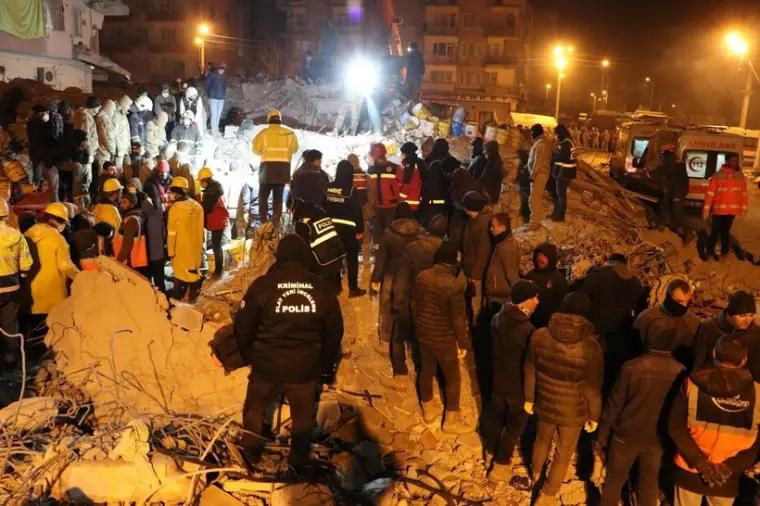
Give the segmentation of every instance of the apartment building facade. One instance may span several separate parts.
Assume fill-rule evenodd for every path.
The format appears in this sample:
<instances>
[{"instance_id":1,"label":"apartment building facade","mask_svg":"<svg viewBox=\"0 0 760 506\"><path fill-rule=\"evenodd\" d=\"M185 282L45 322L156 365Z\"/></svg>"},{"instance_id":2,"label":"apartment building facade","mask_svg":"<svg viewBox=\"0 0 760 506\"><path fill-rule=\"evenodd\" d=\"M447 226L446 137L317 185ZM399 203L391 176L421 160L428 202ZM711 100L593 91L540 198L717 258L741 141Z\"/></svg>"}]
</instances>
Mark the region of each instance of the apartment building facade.
<instances>
[{"instance_id":1,"label":"apartment building facade","mask_svg":"<svg viewBox=\"0 0 760 506\"><path fill-rule=\"evenodd\" d=\"M425 5L424 48L423 53L426 63L426 73L422 86L424 100L468 108L472 120L480 122L503 121L511 111L515 111L521 102L525 77L525 65L526 37L529 32L530 14L527 0L427 0Z\"/></svg>"},{"instance_id":2,"label":"apartment building facade","mask_svg":"<svg viewBox=\"0 0 760 506\"><path fill-rule=\"evenodd\" d=\"M26 78L39 81L56 89L78 88L88 93L92 90L93 77L104 76L107 71L121 75L129 75L129 71L100 54L100 34L106 16L123 16L127 14L127 7L117 0L88 1L84 0L29 0L29 5L22 10L12 10L16 4L10 3L0 8L0 15L7 18L3 25L8 31L0 30L0 79Z\"/></svg>"},{"instance_id":3,"label":"apartment building facade","mask_svg":"<svg viewBox=\"0 0 760 506\"><path fill-rule=\"evenodd\" d=\"M109 19L105 24L102 36L102 51L118 63L133 70L132 81L136 83L171 83L177 80L199 75L206 62L201 61L201 49L195 38L203 37L199 26L206 25L212 33L221 37L204 37L204 60L208 62L227 62L232 73L241 49L238 40L245 35L241 31L241 25L247 17L247 0L198 0L191 2L183 0L123 0L129 6L130 16L118 19Z\"/></svg>"}]
</instances>

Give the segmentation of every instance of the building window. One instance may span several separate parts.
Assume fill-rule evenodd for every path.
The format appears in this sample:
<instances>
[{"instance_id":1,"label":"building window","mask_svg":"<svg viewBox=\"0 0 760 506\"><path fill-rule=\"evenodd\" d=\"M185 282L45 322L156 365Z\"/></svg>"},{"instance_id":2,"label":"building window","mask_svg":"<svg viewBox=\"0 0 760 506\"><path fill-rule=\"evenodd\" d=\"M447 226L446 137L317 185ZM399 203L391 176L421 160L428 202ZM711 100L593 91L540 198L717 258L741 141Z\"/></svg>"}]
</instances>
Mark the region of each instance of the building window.
<instances>
[{"instance_id":1,"label":"building window","mask_svg":"<svg viewBox=\"0 0 760 506\"><path fill-rule=\"evenodd\" d=\"M478 43L477 46L476 55L477 57L481 57L485 56L486 52L486 44L484 43Z\"/></svg>"},{"instance_id":2,"label":"building window","mask_svg":"<svg viewBox=\"0 0 760 506\"><path fill-rule=\"evenodd\" d=\"M434 16L434 25L438 27L443 27L452 28L456 27L456 16L453 14L439 14Z\"/></svg>"},{"instance_id":3,"label":"building window","mask_svg":"<svg viewBox=\"0 0 760 506\"><path fill-rule=\"evenodd\" d=\"M452 83L454 78L452 71L431 71L431 81L435 83Z\"/></svg>"},{"instance_id":4,"label":"building window","mask_svg":"<svg viewBox=\"0 0 760 506\"><path fill-rule=\"evenodd\" d=\"M463 14L462 17L462 26L465 28L470 28L474 27L475 23L475 15L473 14Z\"/></svg>"},{"instance_id":5,"label":"building window","mask_svg":"<svg viewBox=\"0 0 760 506\"><path fill-rule=\"evenodd\" d=\"M52 27L53 31L65 31L65 26L64 11L63 0L46 0L46 4L48 8L51 19Z\"/></svg>"},{"instance_id":6,"label":"building window","mask_svg":"<svg viewBox=\"0 0 760 506\"><path fill-rule=\"evenodd\" d=\"M481 14L480 17L480 26L483 28L488 28L491 24L491 16L487 14Z\"/></svg>"},{"instance_id":7,"label":"building window","mask_svg":"<svg viewBox=\"0 0 760 506\"><path fill-rule=\"evenodd\" d=\"M505 30L505 35L512 37L516 36L517 32L516 25L517 24L515 15L509 15L506 17Z\"/></svg>"},{"instance_id":8,"label":"building window","mask_svg":"<svg viewBox=\"0 0 760 506\"><path fill-rule=\"evenodd\" d=\"M163 12L173 12L177 11L177 4L176 0L159 0L159 10Z\"/></svg>"},{"instance_id":9,"label":"building window","mask_svg":"<svg viewBox=\"0 0 760 506\"><path fill-rule=\"evenodd\" d=\"M496 85L497 83L498 74L494 72L487 72L486 75L487 79L487 83L490 85Z\"/></svg>"},{"instance_id":10,"label":"building window","mask_svg":"<svg viewBox=\"0 0 760 506\"><path fill-rule=\"evenodd\" d=\"M492 0L492 5L497 6L503 6L504 4L504 0Z\"/></svg>"},{"instance_id":11,"label":"building window","mask_svg":"<svg viewBox=\"0 0 760 506\"><path fill-rule=\"evenodd\" d=\"M144 28L142 29L138 29L135 31L136 35L136 42L139 43L144 43L148 41L148 30Z\"/></svg>"},{"instance_id":12,"label":"building window","mask_svg":"<svg viewBox=\"0 0 760 506\"><path fill-rule=\"evenodd\" d=\"M446 57L444 56L452 57L456 54L456 47L453 43L439 42L433 44L433 55L441 57Z\"/></svg>"},{"instance_id":13,"label":"building window","mask_svg":"<svg viewBox=\"0 0 760 506\"><path fill-rule=\"evenodd\" d=\"M176 40L176 29L160 29L160 41L164 43L174 43Z\"/></svg>"},{"instance_id":14,"label":"building window","mask_svg":"<svg viewBox=\"0 0 760 506\"><path fill-rule=\"evenodd\" d=\"M74 36L82 37L82 10L78 8L73 8L72 12L73 14L73 30Z\"/></svg>"},{"instance_id":15,"label":"building window","mask_svg":"<svg viewBox=\"0 0 760 506\"><path fill-rule=\"evenodd\" d=\"M462 42L460 45L461 52L461 56L466 59L469 55L469 44L466 42Z\"/></svg>"},{"instance_id":16,"label":"building window","mask_svg":"<svg viewBox=\"0 0 760 506\"><path fill-rule=\"evenodd\" d=\"M489 47L489 54L488 52L489 57L493 58L497 58L501 57L501 45L497 44L490 44Z\"/></svg>"}]
</instances>

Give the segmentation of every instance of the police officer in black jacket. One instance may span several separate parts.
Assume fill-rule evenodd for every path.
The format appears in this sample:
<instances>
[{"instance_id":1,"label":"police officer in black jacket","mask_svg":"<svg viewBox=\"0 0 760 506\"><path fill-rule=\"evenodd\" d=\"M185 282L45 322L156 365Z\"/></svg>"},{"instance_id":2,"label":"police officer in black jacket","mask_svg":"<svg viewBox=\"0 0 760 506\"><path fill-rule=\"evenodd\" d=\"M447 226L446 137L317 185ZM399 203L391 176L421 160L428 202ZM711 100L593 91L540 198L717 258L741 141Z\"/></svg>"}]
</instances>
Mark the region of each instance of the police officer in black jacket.
<instances>
[{"instance_id":1,"label":"police officer in black jacket","mask_svg":"<svg viewBox=\"0 0 760 506\"><path fill-rule=\"evenodd\" d=\"M280 241L276 254L276 262L267 274L257 279L249 288L234 319L234 337L244 364L252 367L243 414L244 437L243 442L247 458L255 460L259 455L262 440L255 435L261 434L265 407L281 393L285 393L290 406L293 424L289 463L295 470L307 463L309 455L313 405L319 381L332 381L344 331L343 319L339 303L328 282L309 271L311 252L301 237L291 233ZM224 364L226 359L215 349L216 357Z\"/></svg>"},{"instance_id":2,"label":"police officer in black jacket","mask_svg":"<svg viewBox=\"0 0 760 506\"><path fill-rule=\"evenodd\" d=\"M297 198L294 205L293 218L295 222L295 231L307 244L311 248L312 256L310 267L312 271L331 283L338 294L343 290L340 283L335 284L335 280L339 278L343 259L346 255L346 250L339 236L335 225L323 208L311 202L306 202Z\"/></svg>"},{"instance_id":3,"label":"police officer in black jacket","mask_svg":"<svg viewBox=\"0 0 760 506\"><path fill-rule=\"evenodd\" d=\"M364 224L362 216L362 199L353 183L354 171L352 164L348 160L343 160L337 165L335 180L326 186L324 200L324 209L332 221L345 249L348 275L349 297L353 298L363 296L367 291L358 287L358 259L360 244L364 231ZM336 286L341 287L340 273L336 274Z\"/></svg>"}]
</instances>

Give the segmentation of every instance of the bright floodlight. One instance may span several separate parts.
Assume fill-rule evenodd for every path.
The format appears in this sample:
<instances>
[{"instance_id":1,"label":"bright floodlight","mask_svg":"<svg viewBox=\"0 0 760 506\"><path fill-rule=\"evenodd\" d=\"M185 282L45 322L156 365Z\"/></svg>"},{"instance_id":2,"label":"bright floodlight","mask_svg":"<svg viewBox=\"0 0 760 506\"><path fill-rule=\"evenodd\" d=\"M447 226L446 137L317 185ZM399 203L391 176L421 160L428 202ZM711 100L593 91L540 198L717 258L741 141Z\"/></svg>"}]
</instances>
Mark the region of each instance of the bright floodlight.
<instances>
[{"instance_id":1,"label":"bright floodlight","mask_svg":"<svg viewBox=\"0 0 760 506\"><path fill-rule=\"evenodd\" d=\"M202 34L208 34L209 32L209 26L205 24L203 24L199 26L199 32Z\"/></svg>"},{"instance_id":2,"label":"bright floodlight","mask_svg":"<svg viewBox=\"0 0 760 506\"><path fill-rule=\"evenodd\" d=\"M672 108L676 108L676 104L672 104Z\"/></svg>"},{"instance_id":3,"label":"bright floodlight","mask_svg":"<svg viewBox=\"0 0 760 506\"><path fill-rule=\"evenodd\" d=\"M555 65L557 69L562 70L566 68L568 63L566 58L560 56L555 59Z\"/></svg>"},{"instance_id":4,"label":"bright floodlight","mask_svg":"<svg viewBox=\"0 0 760 506\"><path fill-rule=\"evenodd\" d=\"M194 40L195 44L200 45L202 43L202 39L200 37L196 37Z\"/></svg>"},{"instance_id":5,"label":"bright floodlight","mask_svg":"<svg viewBox=\"0 0 760 506\"><path fill-rule=\"evenodd\" d=\"M596 93L592 92L591 91L590 96L594 97L596 95L594 94Z\"/></svg>"},{"instance_id":6,"label":"bright floodlight","mask_svg":"<svg viewBox=\"0 0 760 506\"><path fill-rule=\"evenodd\" d=\"M375 68L369 61L358 59L360 60L355 60L349 65L347 75L348 86L355 91L363 91L367 93L371 92L377 85L378 76Z\"/></svg>"},{"instance_id":7,"label":"bright floodlight","mask_svg":"<svg viewBox=\"0 0 760 506\"><path fill-rule=\"evenodd\" d=\"M725 40L726 45L731 52L736 55L741 57L747 54L748 50L748 44L746 40L744 40L740 34L736 32L731 32L726 35Z\"/></svg>"},{"instance_id":8,"label":"bright floodlight","mask_svg":"<svg viewBox=\"0 0 760 506\"><path fill-rule=\"evenodd\" d=\"M553 52L555 56L560 56L564 53L564 49L563 47L558 45L554 48Z\"/></svg>"},{"instance_id":9,"label":"bright floodlight","mask_svg":"<svg viewBox=\"0 0 760 506\"><path fill-rule=\"evenodd\" d=\"M605 68L609 67L610 63L610 61L606 59L601 62L601 63L604 68Z\"/></svg>"},{"instance_id":10,"label":"bright floodlight","mask_svg":"<svg viewBox=\"0 0 760 506\"><path fill-rule=\"evenodd\" d=\"M568 46L567 48L567 52L569 53L573 53L574 51L574 47L572 46Z\"/></svg>"},{"instance_id":11,"label":"bright floodlight","mask_svg":"<svg viewBox=\"0 0 760 506\"><path fill-rule=\"evenodd\" d=\"M552 85L548 83L546 85L546 89L551 89Z\"/></svg>"},{"instance_id":12,"label":"bright floodlight","mask_svg":"<svg viewBox=\"0 0 760 506\"><path fill-rule=\"evenodd\" d=\"M650 82L652 80L648 77L645 78L646 82Z\"/></svg>"}]
</instances>

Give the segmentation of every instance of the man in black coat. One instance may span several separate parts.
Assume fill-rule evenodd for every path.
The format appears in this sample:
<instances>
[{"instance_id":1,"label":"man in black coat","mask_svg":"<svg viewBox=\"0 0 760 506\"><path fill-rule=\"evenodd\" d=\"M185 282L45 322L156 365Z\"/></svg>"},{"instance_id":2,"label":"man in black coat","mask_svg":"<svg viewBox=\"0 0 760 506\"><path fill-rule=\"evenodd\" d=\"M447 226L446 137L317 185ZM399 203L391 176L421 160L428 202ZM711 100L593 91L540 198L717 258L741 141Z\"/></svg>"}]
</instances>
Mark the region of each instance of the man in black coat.
<instances>
[{"instance_id":1,"label":"man in black coat","mask_svg":"<svg viewBox=\"0 0 760 506\"><path fill-rule=\"evenodd\" d=\"M530 415L524 411L525 398L523 388L523 363L529 340L535 329L530 320L531 315L538 305L538 287L530 281L517 280L511 288L511 302L507 302L491 321L493 375L492 396L483 416L482 433L486 455L486 467L490 466L489 458L495 454L492 468L489 474L489 480L496 482L508 482L513 474L511 462L513 453Z\"/></svg>"},{"instance_id":2,"label":"man in black coat","mask_svg":"<svg viewBox=\"0 0 760 506\"><path fill-rule=\"evenodd\" d=\"M663 163L649 174L662 189L660 200L660 219L667 226L671 226L676 232L681 234L684 246L692 241L694 234L686 217L686 197L689 192L689 177L685 163L678 160L675 151L675 147L671 144L666 144L660 148L663 156Z\"/></svg>"},{"instance_id":3,"label":"man in black coat","mask_svg":"<svg viewBox=\"0 0 760 506\"><path fill-rule=\"evenodd\" d=\"M623 486L628 479L631 468L638 459L638 498L640 506L657 506L658 478L663 452L661 440L667 419L667 413L685 371L684 367L673 358L671 353L676 341L676 331L671 321L663 316L654 321L646 354L625 363L611 393L599 425L598 441L595 448L598 455L607 454L607 476L602 493L601 506L618 506Z\"/></svg>"},{"instance_id":4,"label":"man in black coat","mask_svg":"<svg viewBox=\"0 0 760 506\"><path fill-rule=\"evenodd\" d=\"M462 201L468 220L464 230L462 252L462 261L464 272L468 280L468 289L471 326L474 325L481 308L483 289L482 284L492 251L492 246L490 232L490 222L493 215L492 209L488 204L488 196L478 192L467 192Z\"/></svg>"},{"instance_id":5,"label":"man in black coat","mask_svg":"<svg viewBox=\"0 0 760 506\"><path fill-rule=\"evenodd\" d=\"M565 276L557 270L557 249L553 244L543 243L534 249L533 256L534 269L527 274L525 278L537 284L539 288L539 306L533 314L531 320L536 328L546 327L551 317L559 308L569 289Z\"/></svg>"},{"instance_id":6,"label":"man in black coat","mask_svg":"<svg viewBox=\"0 0 760 506\"><path fill-rule=\"evenodd\" d=\"M715 317L703 322L700 326L694 341L694 370L712 366L714 361L712 352L720 337L727 334L731 334L733 338L743 344L747 350L748 358L746 366L752 374L754 382L760 382L760 328L754 322L756 310L755 299L749 292L739 290L729 297L727 308Z\"/></svg>"},{"instance_id":7,"label":"man in black coat","mask_svg":"<svg viewBox=\"0 0 760 506\"><path fill-rule=\"evenodd\" d=\"M319 379L331 380L337 362L344 330L342 313L337 299L329 283L309 271L311 253L308 246L299 236L292 234L280 240L276 254L276 262L267 274L257 279L249 288L234 319L234 336L245 364L252 367L243 414L243 425L247 432L243 436L243 444L248 458L257 459L262 441L256 435L261 434L265 407L281 393L285 393L290 406L293 423L289 463L295 469L307 463L309 456L313 406Z\"/></svg>"},{"instance_id":8,"label":"man in black coat","mask_svg":"<svg viewBox=\"0 0 760 506\"><path fill-rule=\"evenodd\" d=\"M471 161L468 170L473 179L477 181L483 174L483 171L486 164L486 158L484 152L484 143L482 137L475 137L471 143Z\"/></svg>"}]
</instances>

